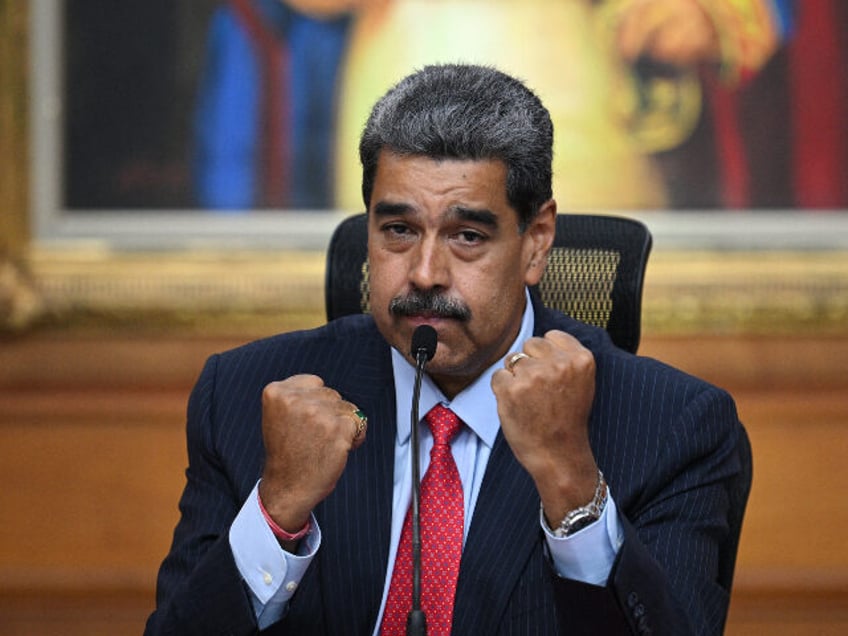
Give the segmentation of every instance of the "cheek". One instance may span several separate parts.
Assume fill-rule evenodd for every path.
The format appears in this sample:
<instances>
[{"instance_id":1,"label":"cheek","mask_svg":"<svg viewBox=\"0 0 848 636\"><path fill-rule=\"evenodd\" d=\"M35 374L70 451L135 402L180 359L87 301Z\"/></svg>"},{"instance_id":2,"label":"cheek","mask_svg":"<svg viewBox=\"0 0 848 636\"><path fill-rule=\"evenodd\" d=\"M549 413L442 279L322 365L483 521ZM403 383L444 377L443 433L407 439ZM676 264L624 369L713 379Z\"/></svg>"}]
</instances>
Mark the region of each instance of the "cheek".
<instances>
[{"instance_id":1,"label":"cheek","mask_svg":"<svg viewBox=\"0 0 848 636\"><path fill-rule=\"evenodd\" d=\"M516 276L514 271L509 272L500 271L471 281L462 294L465 301L470 305L474 319L476 330L481 333L488 333L500 331L503 327L503 323L511 321L515 312L523 306L524 290L524 283Z\"/></svg>"},{"instance_id":2,"label":"cheek","mask_svg":"<svg viewBox=\"0 0 848 636\"><path fill-rule=\"evenodd\" d=\"M469 294L474 295L478 298L479 302L497 306L505 303L521 291L523 294L524 282L524 273L520 268L517 259L503 259L503 262L492 263L489 267L479 269L469 273L468 279L470 283L467 288Z\"/></svg>"},{"instance_id":3,"label":"cheek","mask_svg":"<svg viewBox=\"0 0 848 636\"><path fill-rule=\"evenodd\" d=\"M394 318L389 311L389 305L394 298L405 293L408 288L407 278L403 264L396 259L378 257L373 261L369 260L369 298L370 312L374 318L378 327L388 341L403 350L402 344L411 337L411 333L406 333L405 327Z\"/></svg>"},{"instance_id":4,"label":"cheek","mask_svg":"<svg viewBox=\"0 0 848 636\"><path fill-rule=\"evenodd\" d=\"M393 267L378 255L375 256L369 256L369 289L372 311L377 310L385 310L389 301L398 291L393 291L398 282L399 267Z\"/></svg>"}]
</instances>

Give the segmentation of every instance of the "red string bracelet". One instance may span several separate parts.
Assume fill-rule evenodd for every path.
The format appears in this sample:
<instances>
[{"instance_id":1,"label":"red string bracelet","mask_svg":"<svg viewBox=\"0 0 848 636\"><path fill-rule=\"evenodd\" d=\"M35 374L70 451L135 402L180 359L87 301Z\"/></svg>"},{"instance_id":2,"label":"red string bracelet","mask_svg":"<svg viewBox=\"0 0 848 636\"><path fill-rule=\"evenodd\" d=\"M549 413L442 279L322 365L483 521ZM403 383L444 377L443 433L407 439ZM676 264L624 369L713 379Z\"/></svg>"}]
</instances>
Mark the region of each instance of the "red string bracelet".
<instances>
[{"instance_id":1,"label":"red string bracelet","mask_svg":"<svg viewBox=\"0 0 848 636\"><path fill-rule=\"evenodd\" d=\"M311 529L311 523L309 518L301 530L293 534L286 531L275 522L265 508L260 496L257 491L257 498L260 510L265 520L275 536L282 541L297 541L304 537Z\"/></svg>"}]
</instances>

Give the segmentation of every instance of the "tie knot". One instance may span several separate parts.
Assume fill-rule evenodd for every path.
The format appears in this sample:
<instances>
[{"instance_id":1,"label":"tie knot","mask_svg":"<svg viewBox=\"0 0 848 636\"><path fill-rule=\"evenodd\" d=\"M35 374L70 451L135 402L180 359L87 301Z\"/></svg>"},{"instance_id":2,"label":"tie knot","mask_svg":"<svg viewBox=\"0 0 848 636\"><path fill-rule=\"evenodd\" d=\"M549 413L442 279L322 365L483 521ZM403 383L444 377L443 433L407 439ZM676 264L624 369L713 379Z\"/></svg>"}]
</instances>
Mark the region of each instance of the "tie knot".
<instances>
[{"instance_id":1,"label":"tie knot","mask_svg":"<svg viewBox=\"0 0 848 636\"><path fill-rule=\"evenodd\" d=\"M459 431L463 423L454 412L438 403L426 414L425 419L433 435L435 445L449 445L451 441Z\"/></svg>"}]
</instances>

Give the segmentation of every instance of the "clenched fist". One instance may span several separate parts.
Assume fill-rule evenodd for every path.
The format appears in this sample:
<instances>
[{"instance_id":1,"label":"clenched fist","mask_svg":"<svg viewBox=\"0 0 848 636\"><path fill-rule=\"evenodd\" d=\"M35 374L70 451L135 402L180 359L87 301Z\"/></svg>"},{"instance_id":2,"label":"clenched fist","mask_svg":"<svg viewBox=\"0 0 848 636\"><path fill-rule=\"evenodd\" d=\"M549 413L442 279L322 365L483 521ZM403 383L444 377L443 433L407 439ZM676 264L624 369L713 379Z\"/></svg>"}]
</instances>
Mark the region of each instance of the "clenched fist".
<instances>
[{"instance_id":1,"label":"clenched fist","mask_svg":"<svg viewBox=\"0 0 848 636\"><path fill-rule=\"evenodd\" d=\"M312 375L297 375L266 385L262 397L262 428L266 455L260 490L260 497L267 511L280 527L294 533L305 525L313 508L333 490L346 465L348 454L365 441L365 422L357 413L357 406L345 400L333 389L325 386L322 378Z\"/></svg>"},{"instance_id":2,"label":"clenched fist","mask_svg":"<svg viewBox=\"0 0 848 636\"><path fill-rule=\"evenodd\" d=\"M543 338L533 337L524 344L523 355L508 355L506 368L496 371L492 378L492 388L498 403L498 411L504 435L516 457L533 478L542 501L549 525L556 526L567 512L592 500L598 479L598 470L588 439L588 420L594 399L595 383L595 364L593 355L573 337L561 331L549 331Z\"/></svg>"}]
</instances>

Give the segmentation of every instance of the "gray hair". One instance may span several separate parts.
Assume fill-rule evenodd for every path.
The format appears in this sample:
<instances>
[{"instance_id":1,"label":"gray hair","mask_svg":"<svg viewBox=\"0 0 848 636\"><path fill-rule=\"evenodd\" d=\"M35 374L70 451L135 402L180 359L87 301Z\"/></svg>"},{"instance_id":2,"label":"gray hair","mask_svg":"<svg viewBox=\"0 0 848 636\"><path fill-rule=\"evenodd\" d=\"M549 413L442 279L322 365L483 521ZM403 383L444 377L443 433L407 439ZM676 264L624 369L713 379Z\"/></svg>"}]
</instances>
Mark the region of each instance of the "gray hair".
<instances>
[{"instance_id":1,"label":"gray hair","mask_svg":"<svg viewBox=\"0 0 848 636\"><path fill-rule=\"evenodd\" d=\"M373 107L360 141L359 150L363 170L362 193L367 210L373 189L379 155L383 148L402 155L419 155L439 159L493 159L503 161L507 168L506 198L518 214L522 230L552 195L552 159L553 127L549 113L535 93L519 80L491 67L477 65L447 64L427 66L406 77L387 92Z\"/></svg>"}]
</instances>

